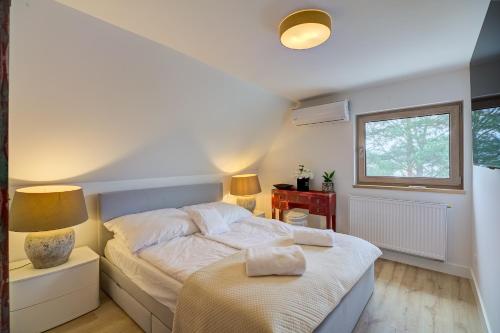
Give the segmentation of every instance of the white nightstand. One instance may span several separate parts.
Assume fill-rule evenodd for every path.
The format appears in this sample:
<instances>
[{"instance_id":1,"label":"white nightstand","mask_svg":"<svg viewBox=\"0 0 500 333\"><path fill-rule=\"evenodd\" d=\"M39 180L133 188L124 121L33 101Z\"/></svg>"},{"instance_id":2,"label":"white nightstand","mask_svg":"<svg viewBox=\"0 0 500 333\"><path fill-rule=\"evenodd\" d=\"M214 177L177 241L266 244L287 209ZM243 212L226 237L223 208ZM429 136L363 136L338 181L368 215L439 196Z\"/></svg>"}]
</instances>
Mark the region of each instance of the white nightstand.
<instances>
[{"instance_id":1,"label":"white nightstand","mask_svg":"<svg viewBox=\"0 0 500 333\"><path fill-rule=\"evenodd\" d=\"M253 213L254 216L259 217L265 218L265 213L263 211L259 211L255 210Z\"/></svg>"},{"instance_id":2,"label":"white nightstand","mask_svg":"<svg viewBox=\"0 0 500 333\"><path fill-rule=\"evenodd\" d=\"M81 247L73 250L68 262L59 266L45 269L34 269L28 260L24 260L10 263L10 289L10 316L12 333L20 333L41 332L62 324L95 309L99 306L99 256L87 247Z\"/></svg>"}]
</instances>

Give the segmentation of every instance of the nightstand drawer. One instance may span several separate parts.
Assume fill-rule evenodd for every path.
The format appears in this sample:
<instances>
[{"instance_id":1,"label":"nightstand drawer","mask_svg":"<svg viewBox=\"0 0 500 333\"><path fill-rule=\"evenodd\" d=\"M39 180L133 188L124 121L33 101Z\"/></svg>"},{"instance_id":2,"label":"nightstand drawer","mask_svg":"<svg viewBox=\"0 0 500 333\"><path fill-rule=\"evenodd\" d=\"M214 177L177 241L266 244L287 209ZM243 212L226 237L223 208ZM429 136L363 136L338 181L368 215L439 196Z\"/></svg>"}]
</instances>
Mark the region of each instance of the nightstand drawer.
<instances>
[{"instance_id":1,"label":"nightstand drawer","mask_svg":"<svg viewBox=\"0 0 500 333\"><path fill-rule=\"evenodd\" d=\"M91 285L98 285L99 281L99 266L98 259L86 263L66 269L54 271L43 275L32 278L27 278L16 281L11 281L10 286L10 309L13 311L21 309L69 294Z\"/></svg>"},{"instance_id":2,"label":"nightstand drawer","mask_svg":"<svg viewBox=\"0 0 500 333\"><path fill-rule=\"evenodd\" d=\"M98 307L99 303L99 256L88 247L81 247L73 250L68 261L61 265L43 269L34 269L27 259L11 263L13 267L9 273L11 332L27 333L44 331L80 316Z\"/></svg>"},{"instance_id":3,"label":"nightstand drawer","mask_svg":"<svg viewBox=\"0 0 500 333\"><path fill-rule=\"evenodd\" d=\"M57 298L19 310L10 312L11 326L11 333L30 333L41 332L64 323L95 309L99 306L99 287L97 283Z\"/></svg>"}]
</instances>

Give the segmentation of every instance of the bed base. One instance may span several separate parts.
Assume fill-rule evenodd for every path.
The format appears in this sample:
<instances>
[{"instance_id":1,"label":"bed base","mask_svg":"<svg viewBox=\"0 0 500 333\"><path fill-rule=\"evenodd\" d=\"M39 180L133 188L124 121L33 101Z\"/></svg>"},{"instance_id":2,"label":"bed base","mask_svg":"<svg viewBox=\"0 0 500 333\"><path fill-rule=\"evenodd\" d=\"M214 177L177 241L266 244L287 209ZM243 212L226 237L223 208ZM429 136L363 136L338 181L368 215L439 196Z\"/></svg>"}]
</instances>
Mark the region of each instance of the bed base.
<instances>
[{"instance_id":1,"label":"bed base","mask_svg":"<svg viewBox=\"0 0 500 333\"><path fill-rule=\"evenodd\" d=\"M126 276L123 272L104 257L101 257L101 287L146 333L170 333L173 321L173 313L164 305L160 303L140 288ZM374 264L368 269L350 291L345 296L337 306L316 329L314 333L351 333L355 327L359 318L370 298L374 289Z\"/></svg>"},{"instance_id":2,"label":"bed base","mask_svg":"<svg viewBox=\"0 0 500 333\"><path fill-rule=\"evenodd\" d=\"M100 261L100 284L105 293L116 303L147 333L170 333L173 321L173 313L164 305L159 302L140 288L131 280L117 267L106 258L101 256Z\"/></svg>"},{"instance_id":3,"label":"bed base","mask_svg":"<svg viewBox=\"0 0 500 333\"><path fill-rule=\"evenodd\" d=\"M354 329L364 309L369 301L374 290L375 282L374 264L373 263L349 292L348 292L337 306L314 331L316 333L351 333Z\"/></svg>"}]
</instances>

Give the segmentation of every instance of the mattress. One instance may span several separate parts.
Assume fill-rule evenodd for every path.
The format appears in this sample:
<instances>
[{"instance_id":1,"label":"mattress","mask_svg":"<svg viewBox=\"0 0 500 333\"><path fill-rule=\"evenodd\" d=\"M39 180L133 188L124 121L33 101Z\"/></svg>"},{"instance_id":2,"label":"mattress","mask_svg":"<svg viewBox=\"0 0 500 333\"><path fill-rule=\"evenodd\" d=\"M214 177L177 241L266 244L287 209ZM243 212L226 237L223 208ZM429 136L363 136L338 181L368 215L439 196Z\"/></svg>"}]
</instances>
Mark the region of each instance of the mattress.
<instances>
[{"instance_id":1,"label":"mattress","mask_svg":"<svg viewBox=\"0 0 500 333\"><path fill-rule=\"evenodd\" d=\"M178 295L183 283L191 274L199 269L234 253L238 250L220 243L194 235L181 237L149 247L135 254L131 253L124 243L117 239L109 240L105 248L105 257L116 266L139 287L174 312Z\"/></svg>"},{"instance_id":2,"label":"mattress","mask_svg":"<svg viewBox=\"0 0 500 333\"><path fill-rule=\"evenodd\" d=\"M131 253L129 249L120 241L116 239L112 239L107 242L104 253L106 258L113 264L119 268L126 276L140 288L159 302L174 312L179 292L182 287L182 283L174 279L161 271L146 261Z\"/></svg>"}]
</instances>

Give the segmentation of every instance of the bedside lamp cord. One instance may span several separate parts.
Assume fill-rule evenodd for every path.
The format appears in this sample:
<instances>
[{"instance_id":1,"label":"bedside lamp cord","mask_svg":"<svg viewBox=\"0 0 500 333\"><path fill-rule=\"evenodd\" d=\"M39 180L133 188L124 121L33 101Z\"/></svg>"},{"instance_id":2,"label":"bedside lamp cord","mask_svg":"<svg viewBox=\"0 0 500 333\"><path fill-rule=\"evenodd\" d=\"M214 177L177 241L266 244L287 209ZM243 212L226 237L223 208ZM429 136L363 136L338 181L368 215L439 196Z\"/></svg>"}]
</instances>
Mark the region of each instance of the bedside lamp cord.
<instances>
[{"instance_id":1,"label":"bedside lamp cord","mask_svg":"<svg viewBox=\"0 0 500 333\"><path fill-rule=\"evenodd\" d=\"M32 263L28 263L14 268L12 268L8 270L11 271L19 269L27 266L31 264Z\"/></svg>"}]
</instances>

